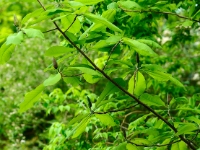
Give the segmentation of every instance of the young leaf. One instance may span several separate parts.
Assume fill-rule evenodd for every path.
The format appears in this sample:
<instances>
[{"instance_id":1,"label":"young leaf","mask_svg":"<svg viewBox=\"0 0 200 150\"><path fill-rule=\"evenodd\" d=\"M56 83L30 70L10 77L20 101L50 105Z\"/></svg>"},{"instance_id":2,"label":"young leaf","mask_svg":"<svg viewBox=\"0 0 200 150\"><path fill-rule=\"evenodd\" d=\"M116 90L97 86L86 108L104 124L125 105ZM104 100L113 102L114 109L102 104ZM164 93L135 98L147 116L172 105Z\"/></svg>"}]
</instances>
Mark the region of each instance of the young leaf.
<instances>
[{"instance_id":1,"label":"young leaf","mask_svg":"<svg viewBox=\"0 0 200 150\"><path fill-rule=\"evenodd\" d=\"M10 59L11 55L15 48L15 45L11 44L8 45L5 43L1 46L0 51L0 64L4 64L5 63Z\"/></svg>"},{"instance_id":2,"label":"young leaf","mask_svg":"<svg viewBox=\"0 0 200 150\"><path fill-rule=\"evenodd\" d=\"M136 146L129 143L126 145L126 149L129 150L138 150Z\"/></svg>"},{"instance_id":3,"label":"young leaf","mask_svg":"<svg viewBox=\"0 0 200 150\"><path fill-rule=\"evenodd\" d=\"M97 82L101 79L101 77L94 75L87 74L83 74L84 79L85 79L88 83L93 84Z\"/></svg>"},{"instance_id":4,"label":"young leaf","mask_svg":"<svg viewBox=\"0 0 200 150\"><path fill-rule=\"evenodd\" d=\"M104 0L74 0L77 2L81 2L82 4L89 5L93 5L103 1Z\"/></svg>"},{"instance_id":5,"label":"young leaf","mask_svg":"<svg viewBox=\"0 0 200 150\"><path fill-rule=\"evenodd\" d=\"M185 124L178 128L178 132L176 134L177 136L183 134L187 134L193 131L198 129L197 125L192 123L185 123Z\"/></svg>"},{"instance_id":6,"label":"young leaf","mask_svg":"<svg viewBox=\"0 0 200 150\"><path fill-rule=\"evenodd\" d=\"M146 88L146 84L144 76L139 71L131 77L128 83L128 90L129 92L138 96L139 96L144 92Z\"/></svg>"},{"instance_id":7,"label":"young leaf","mask_svg":"<svg viewBox=\"0 0 200 150\"><path fill-rule=\"evenodd\" d=\"M140 96L140 100L144 103L150 106L152 105L157 106L165 106L165 103L161 100L159 96L155 95L152 95L145 93Z\"/></svg>"},{"instance_id":8,"label":"young leaf","mask_svg":"<svg viewBox=\"0 0 200 150\"><path fill-rule=\"evenodd\" d=\"M53 46L49 48L45 53L46 56L55 57L57 57L66 53L75 51L75 49L74 48L70 48L62 46Z\"/></svg>"},{"instance_id":9,"label":"young leaf","mask_svg":"<svg viewBox=\"0 0 200 150\"><path fill-rule=\"evenodd\" d=\"M19 111L20 113L24 112L32 107L35 102L38 101L38 100L40 97L44 88L44 85L42 84L40 85L35 89L30 92L28 92L25 96L25 97L24 101L20 104L20 108Z\"/></svg>"},{"instance_id":10,"label":"young leaf","mask_svg":"<svg viewBox=\"0 0 200 150\"><path fill-rule=\"evenodd\" d=\"M87 117L85 118L79 123L74 132L72 138L76 138L77 137L82 133L85 131L85 127L86 129L88 122L89 124L90 118Z\"/></svg>"},{"instance_id":11,"label":"young leaf","mask_svg":"<svg viewBox=\"0 0 200 150\"><path fill-rule=\"evenodd\" d=\"M172 144L171 150L189 150L185 142L181 141L180 142Z\"/></svg>"},{"instance_id":12,"label":"young leaf","mask_svg":"<svg viewBox=\"0 0 200 150\"><path fill-rule=\"evenodd\" d=\"M57 75L52 75L47 79L43 82L44 86L48 86L56 84L61 78L61 74L59 73L55 74Z\"/></svg>"},{"instance_id":13,"label":"young leaf","mask_svg":"<svg viewBox=\"0 0 200 150\"><path fill-rule=\"evenodd\" d=\"M23 32L21 31L17 33L15 33L7 37L6 43L7 45L12 44L16 44L16 45L21 43L23 39Z\"/></svg>"},{"instance_id":14,"label":"young leaf","mask_svg":"<svg viewBox=\"0 0 200 150\"><path fill-rule=\"evenodd\" d=\"M81 84L80 80L76 77L64 77L63 79L65 83L70 84L74 87L79 86Z\"/></svg>"},{"instance_id":15,"label":"young leaf","mask_svg":"<svg viewBox=\"0 0 200 150\"><path fill-rule=\"evenodd\" d=\"M117 4L122 8L128 10L135 10L138 9L136 10L141 9L141 6L137 3L133 1L118 1Z\"/></svg>"},{"instance_id":16,"label":"young leaf","mask_svg":"<svg viewBox=\"0 0 200 150\"><path fill-rule=\"evenodd\" d=\"M111 126L115 126L116 124L113 119L112 117L107 114L95 114L95 115L104 125Z\"/></svg>"},{"instance_id":17,"label":"young leaf","mask_svg":"<svg viewBox=\"0 0 200 150\"><path fill-rule=\"evenodd\" d=\"M44 34L39 30L30 28L28 29L24 29L23 27L22 31L25 32L26 35L30 38L38 37L39 38L44 39Z\"/></svg>"},{"instance_id":18,"label":"young leaf","mask_svg":"<svg viewBox=\"0 0 200 150\"><path fill-rule=\"evenodd\" d=\"M75 117L67 123L66 128L67 128L76 123L77 123L84 118L90 114L88 113L84 114L79 114L79 115Z\"/></svg>"},{"instance_id":19,"label":"young leaf","mask_svg":"<svg viewBox=\"0 0 200 150\"><path fill-rule=\"evenodd\" d=\"M118 146L114 147L114 150L126 150L126 148L127 142L122 142L124 143L120 143Z\"/></svg>"},{"instance_id":20,"label":"young leaf","mask_svg":"<svg viewBox=\"0 0 200 150\"><path fill-rule=\"evenodd\" d=\"M100 23L105 25L106 26L110 29L114 31L122 32L122 30L118 28L118 27L113 24L106 19L100 16L95 15L93 14L87 13L83 15L85 16L85 17L92 21L96 23Z\"/></svg>"},{"instance_id":21,"label":"young leaf","mask_svg":"<svg viewBox=\"0 0 200 150\"><path fill-rule=\"evenodd\" d=\"M157 54L147 45L136 40L135 40L128 38L123 38L123 42L128 45L141 55L146 56L157 56Z\"/></svg>"}]
</instances>

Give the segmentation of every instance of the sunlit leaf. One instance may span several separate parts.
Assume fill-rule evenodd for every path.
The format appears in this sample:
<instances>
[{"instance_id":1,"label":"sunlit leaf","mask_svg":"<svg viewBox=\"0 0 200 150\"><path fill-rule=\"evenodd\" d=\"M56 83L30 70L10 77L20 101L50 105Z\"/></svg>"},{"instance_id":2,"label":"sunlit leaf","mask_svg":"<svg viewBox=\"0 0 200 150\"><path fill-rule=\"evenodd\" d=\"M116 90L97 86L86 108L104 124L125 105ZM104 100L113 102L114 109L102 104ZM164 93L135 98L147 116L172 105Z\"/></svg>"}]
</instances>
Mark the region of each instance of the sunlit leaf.
<instances>
[{"instance_id":1,"label":"sunlit leaf","mask_svg":"<svg viewBox=\"0 0 200 150\"><path fill-rule=\"evenodd\" d=\"M150 106L152 105L157 106L165 106L165 103L161 100L159 96L155 95L152 95L145 93L140 96L140 101L141 101L146 104Z\"/></svg>"},{"instance_id":2,"label":"sunlit leaf","mask_svg":"<svg viewBox=\"0 0 200 150\"><path fill-rule=\"evenodd\" d=\"M19 111L20 113L24 112L32 107L34 103L38 101L38 100L42 94L42 92L44 89L44 85L42 84L40 85L35 89L29 92L25 95L24 101L20 104L20 108Z\"/></svg>"},{"instance_id":3,"label":"sunlit leaf","mask_svg":"<svg viewBox=\"0 0 200 150\"><path fill-rule=\"evenodd\" d=\"M62 46L53 46L49 48L45 53L46 56L55 57L62 55L66 53L72 52L76 50L74 48L70 48Z\"/></svg>"},{"instance_id":4,"label":"sunlit leaf","mask_svg":"<svg viewBox=\"0 0 200 150\"><path fill-rule=\"evenodd\" d=\"M13 51L14 51L15 47L15 45L11 44L8 45L5 43L1 46L0 51L0 64L4 64L5 63L9 60L11 56Z\"/></svg>"},{"instance_id":5,"label":"sunlit leaf","mask_svg":"<svg viewBox=\"0 0 200 150\"><path fill-rule=\"evenodd\" d=\"M76 2L80 2L86 5L93 5L103 1L104 0L75 0Z\"/></svg>"},{"instance_id":6,"label":"sunlit leaf","mask_svg":"<svg viewBox=\"0 0 200 150\"><path fill-rule=\"evenodd\" d=\"M30 28L28 29L22 29L23 33L24 31L26 35L31 38L37 37L43 39L44 39L44 34L39 30Z\"/></svg>"},{"instance_id":7,"label":"sunlit leaf","mask_svg":"<svg viewBox=\"0 0 200 150\"><path fill-rule=\"evenodd\" d=\"M126 149L129 150L138 150L136 146L132 144L128 143L126 146Z\"/></svg>"},{"instance_id":8,"label":"sunlit leaf","mask_svg":"<svg viewBox=\"0 0 200 150\"><path fill-rule=\"evenodd\" d=\"M141 42L145 44L146 44L151 47L156 48L162 49L162 47L157 43L151 40L143 39L138 39L137 41Z\"/></svg>"},{"instance_id":9,"label":"sunlit leaf","mask_svg":"<svg viewBox=\"0 0 200 150\"><path fill-rule=\"evenodd\" d=\"M7 45L12 44L16 44L16 45L21 43L23 40L23 32L21 31L17 33L15 33L13 34L8 36L6 42Z\"/></svg>"},{"instance_id":10,"label":"sunlit leaf","mask_svg":"<svg viewBox=\"0 0 200 150\"><path fill-rule=\"evenodd\" d=\"M107 114L95 114L95 115L104 125L111 126L115 126L116 124L113 119L112 117Z\"/></svg>"},{"instance_id":11,"label":"sunlit leaf","mask_svg":"<svg viewBox=\"0 0 200 150\"><path fill-rule=\"evenodd\" d=\"M132 10L135 9L133 10L137 9L141 9L141 6L137 3L133 1L128 1L130 0L126 1L118 1L117 4L122 8L128 10Z\"/></svg>"},{"instance_id":12,"label":"sunlit leaf","mask_svg":"<svg viewBox=\"0 0 200 150\"><path fill-rule=\"evenodd\" d=\"M43 82L44 86L48 86L56 84L61 78L61 74L59 73L55 74L57 75L50 75L50 77Z\"/></svg>"},{"instance_id":13,"label":"sunlit leaf","mask_svg":"<svg viewBox=\"0 0 200 150\"><path fill-rule=\"evenodd\" d=\"M76 116L71 120L67 123L66 128L67 128L76 123L77 123L90 114L88 113L84 114L80 114L77 116Z\"/></svg>"},{"instance_id":14,"label":"sunlit leaf","mask_svg":"<svg viewBox=\"0 0 200 150\"><path fill-rule=\"evenodd\" d=\"M177 131L176 135L187 134L188 134L188 131L190 133L191 132L198 129L197 125L192 123L185 123L185 124L178 128L178 133Z\"/></svg>"}]
</instances>

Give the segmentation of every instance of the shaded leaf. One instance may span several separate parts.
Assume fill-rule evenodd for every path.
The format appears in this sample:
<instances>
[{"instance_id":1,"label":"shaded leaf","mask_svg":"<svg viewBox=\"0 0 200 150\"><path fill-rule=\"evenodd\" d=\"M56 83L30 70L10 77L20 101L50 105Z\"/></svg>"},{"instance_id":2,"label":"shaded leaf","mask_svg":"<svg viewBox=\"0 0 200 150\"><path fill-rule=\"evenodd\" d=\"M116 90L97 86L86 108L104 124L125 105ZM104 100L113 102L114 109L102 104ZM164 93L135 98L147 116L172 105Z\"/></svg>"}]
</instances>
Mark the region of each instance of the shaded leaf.
<instances>
[{"instance_id":1,"label":"shaded leaf","mask_svg":"<svg viewBox=\"0 0 200 150\"><path fill-rule=\"evenodd\" d=\"M190 134L190 132L198 129L199 128L195 125L197 124L189 123L185 123L185 124L178 128L178 132L176 134L177 136L183 134L187 134L189 132Z\"/></svg>"},{"instance_id":2,"label":"shaded leaf","mask_svg":"<svg viewBox=\"0 0 200 150\"><path fill-rule=\"evenodd\" d=\"M79 86L81 83L79 79L80 78L74 77L64 77L63 80L68 84L70 84L74 87Z\"/></svg>"},{"instance_id":3,"label":"shaded leaf","mask_svg":"<svg viewBox=\"0 0 200 150\"><path fill-rule=\"evenodd\" d=\"M61 74L59 73L55 74L57 75L50 75L50 77L43 82L44 86L48 86L56 84L61 78Z\"/></svg>"},{"instance_id":4,"label":"shaded leaf","mask_svg":"<svg viewBox=\"0 0 200 150\"><path fill-rule=\"evenodd\" d=\"M40 97L44 88L44 85L42 84L40 85L35 89L29 92L25 95L25 97L24 101L20 104L20 108L19 111L20 113L24 112L32 107L35 102L38 101L38 100Z\"/></svg>"},{"instance_id":5,"label":"shaded leaf","mask_svg":"<svg viewBox=\"0 0 200 150\"><path fill-rule=\"evenodd\" d=\"M145 44L146 44L151 47L156 48L162 49L162 47L157 43L151 40L141 39L136 40L140 42L141 42Z\"/></svg>"},{"instance_id":6,"label":"shaded leaf","mask_svg":"<svg viewBox=\"0 0 200 150\"><path fill-rule=\"evenodd\" d=\"M95 115L104 125L111 126L115 126L116 124L113 119L112 117L107 114L95 114Z\"/></svg>"}]
</instances>

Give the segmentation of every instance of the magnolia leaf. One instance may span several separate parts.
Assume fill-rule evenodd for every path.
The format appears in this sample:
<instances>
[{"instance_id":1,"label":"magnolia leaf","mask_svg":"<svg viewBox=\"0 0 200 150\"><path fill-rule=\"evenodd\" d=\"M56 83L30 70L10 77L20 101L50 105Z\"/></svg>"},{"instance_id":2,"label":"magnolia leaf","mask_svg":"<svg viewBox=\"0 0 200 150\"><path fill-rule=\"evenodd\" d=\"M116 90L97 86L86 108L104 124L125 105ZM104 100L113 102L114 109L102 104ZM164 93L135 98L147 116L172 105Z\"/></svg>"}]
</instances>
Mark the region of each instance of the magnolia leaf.
<instances>
[{"instance_id":1,"label":"magnolia leaf","mask_svg":"<svg viewBox=\"0 0 200 150\"><path fill-rule=\"evenodd\" d=\"M44 39L44 34L39 30L31 28L25 29L23 27L22 31L25 32L26 35L30 38L38 37L39 38Z\"/></svg>"},{"instance_id":2,"label":"magnolia leaf","mask_svg":"<svg viewBox=\"0 0 200 150\"><path fill-rule=\"evenodd\" d=\"M151 145L152 144L149 140L141 138L133 138L135 139L131 140L131 142L142 145Z\"/></svg>"},{"instance_id":3,"label":"magnolia leaf","mask_svg":"<svg viewBox=\"0 0 200 150\"><path fill-rule=\"evenodd\" d=\"M65 17L61 18L61 22L63 27L65 30L68 29L67 31L72 32L70 33L74 33L74 34L79 32L81 28L81 25L79 20L77 17L75 21L74 20L76 16L77 15L72 14L70 15L69 15Z\"/></svg>"},{"instance_id":4,"label":"magnolia leaf","mask_svg":"<svg viewBox=\"0 0 200 150\"><path fill-rule=\"evenodd\" d=\"M179 81L171 76L170 76L169 80L174 84L185 89L186 90L183 84Z\"/></svg>"},{"instance_id":5,"label":"magnolia leaf","mask_svg":"<svg viewBox=\"0 0 200 150\"><path fill-rule=\"evenodd\" d=\"M121 143L117 146L113 149L115 150L126 150L126 148L127 142L122 142L124 143Z\"/></svg>"},{"instance_id":6,"label":"magnolia leaf","mask_svg":"<svg viewBox=\"0 0 200 150\"><path fill-rule=\"evenodd\" d=\"M182 141L177 143L172 144L171 150L189 150L185 142Z\"/></svg>"},{"instance_id":7,"label":"magnolia leaf","mask_svg":"<svg viewBox=\"0 0 200 150\"><path fill-rule=\"evenodd\" d=\"M84 79L88 82L88 83L93 84L97 82L101 79L101 77L93 75L87 74L83 74Z\"/></svg>"},{"instance_id":8,"label":"magnolia leaf","mask_svg":"<svg viewBox=\"0 0 200 150\"><path fill-rule=\"evenodd\" d=\"M104 125L111 126L115 126L116 124L113 119L112 117L107 114L95 114L95 115Z\"/></svg>"},{"instance_id":9,"label":"magnolia leaf","mask_svg":"<svg viewBox=\"0 0 200 150\"><path fill-rule=\"evenodd\" d=\"M70 84L74 87L79 86L81 84L80 80L76 77L65 77L62 79L66 82L64 83Z\"/></svg>"},{"instance_id":10,"label":"magnolia leaf","mask_svg":"<svg viewBox=\"0 0 200 150\"><path fill-rule=\"evenodd\" d=\"M72 138L77 138L80 134L84 132L86 127L87 127L88 122L89 124L90 118L87 117L83 119L77 126L73 134Z\"/></svg>"},{"instance_id":11,"label":"magnolia leaf","mask_svg":"<svg viewBox=\"0 0 200 150\"><path fill-rule=\"evenodd\" d=\"M132 144L128 143L126 146L126 149L129 150L138 150L136 146Z\"/></svg>"},{"instance_id":12,"label":"magnolia leaf","mask_svg":"<svg viewBox=\"0 0 200 150\"><path fill-rule=\"evenodd\" d=\"M151 47L156 48L162 49L162 47L157 43L151 40L141 39L136 40L140 42L141 42L145 44L146 44Z\"/></svg>"},{"instance_id":13,"label":"magnolia leaf","mask_svg":"<svg viewBox=\"0 0 200 150\"><path fill-rule=\"evenodd\" d=\"M73 1L79 2L86 5L93 5L103 1L105 0L75 0Z\"/></svg>"},{"instance_id":14,"label":"magnolia leaf","mask_svg":"<svg viewBox=\"0 0 200 150\"><path fill-rule=\"evenodd\" d=\"M128 45L132 48L138 53L141 55L146 56L157 56L157 54L147 45L136 40L135 40L128 38L123 38L124 43Z\"/></svg>"},{"instance_id":15,"label":"magnolia leaf","mask_svg":"<svg viewBox=\"0 0 200 150\"><path fill-rule=\"evenodd\" d=\"M145 91L146 88L146 84L144 76L139 71L133 75L130 79L128 83L128 92L132 93L130 94L136 94L134 95L139 96Z\"/></svg>"},{"instance_id":16,"label":"magnolia leaf","mask_svg":"<svg viewBox=\"0 0 200 150\"><path fill-rule=\"evenodd\" d=\"M88 13L85 13L84 16L90 20L96 23L100 23L105 25L106 26L110 29L114 31L122 32L123 31L116 26L106 19L100 16Z\"/></svg>"},{"instance_id":17,"label":"magnolia leaf","mask_svg":"<svg viewBox=\"0 0 200 150\"><path fill-rule=\"evenodd\" d=\"M21 43L23 39L23 32L21 31L17 33L15 33L7 37L6 43L7 45L12 44L16 44L16 45Z\"/></svg>"},{"instance_id":18,"label":"magnolia leaf","mask_svg":"<svg viewBox=\"0 0 200 150\"><path fill-rule=\"evenodd\" d=\"M121 8L129 10L141 9L141 6L137 3L133 1L118 1L117 3Z\"/></svg>"},{"instance_id":19,"label":"magnolia leaf","mask_svg":"<svg viewBox=\"0 0 200 150\"><path fill-rule=\"evenodd\" d=\"M84 114L79 114L79 115L75 117L67 123L66 128L67 128L76 123L77 123L90 114L88 113Z\"/></svg>"},{"instance_id":20,"label":"magnolia leaf","mask_svg":"<svg viewBox=\"0 0 200 150\"><path fill-rule=\"evenodd\" d=\"M155 95L152 95L145 93L140 96L140 101L141 101L146 104L150 106L152 105L157 106L165 106L165 103L161 100L159 96Z\"/></svg>"},{"instance_id":21,"label":"magnolia leaf","mask_svg":"<svg viewBox=\"0 0 200 150\"><path fill-rule=\"evenodd\" d=\"M24 101L20 104L20 108L19 111L20 113L24 112L32 107L35 102L38 101L38 100L42 94L43 88L44 90L44 85L42 84L40 85L35 89L29 92L25 95L25 97Z\"/></svg>"},{"instance_id":22,"label":"magnolia leaf","mask_svg":"<svg viewBox=\"0 0 200 150\"><path fill-rule=\"evenodd\" d=\"M57 57L66 53L75 51L75 49L74 48L70 48L62 46L53 46L49 48L45 53L46 56L55 57Z\"/></svg>"},{"instance_id":23,"label":"magnolia leaf","mask_svg":"<svg viewBox=\"0 0 200 150\"><path fill-rule=\"evenodd\" d=\"M59 73L55 74L57 75L50 75L50 77L43 82L44 86L48 86L56 84L61 78L61 74Z\"/></svg>"},{"instance_id":24,"label":"magnolia leaf","mask_svg":"<svg viewBox=\"0 0 200 150\"><path fill-rule=\"evenodd\" d=\"M0 51L0 64L4 64L5 63L10 59L11 55L15 48L15 45L11 44L8 45L5 43L1 46Z\"/></svg>"},{"instance_id":25,"label":"magnolia leaf","mask_svg":"<svg viewBox=\"0 0 200 150\"><path fill-rule=\"evenodd\" d=\"M178 128L178 132L176 134L177 136L182 134L186 134L198 129L197 125L192 123L185 123L185 124Z\"/></svg>"},{"instance_id":26,"label":"magnolia leaf","mask_svg":"<svg viewBox=\"0 0 200 150\"><path fill-rule=\"evenodd\" d=\"M167 81L171 78L171 74L166 73L158 71L153 71L145 70L145 72L151 76L153 78L159 81Z\"/></svg>"}]
</instances>

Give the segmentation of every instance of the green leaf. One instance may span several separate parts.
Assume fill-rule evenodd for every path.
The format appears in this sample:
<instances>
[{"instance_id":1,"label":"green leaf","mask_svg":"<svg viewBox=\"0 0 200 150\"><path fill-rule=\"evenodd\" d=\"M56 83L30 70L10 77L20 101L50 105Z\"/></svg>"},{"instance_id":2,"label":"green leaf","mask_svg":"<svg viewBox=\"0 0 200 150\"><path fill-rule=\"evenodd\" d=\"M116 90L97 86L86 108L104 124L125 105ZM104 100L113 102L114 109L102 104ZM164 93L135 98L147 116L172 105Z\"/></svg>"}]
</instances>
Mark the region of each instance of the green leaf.
<instances>
[{"instance_id":1,"label":"green leaf","mask_svg":"<svg viewBox=\"0 0 200 150\"><path fill-rule=\"evenodd\" d=\"M135 139L131 140L131 142L142 145L151 145L152 144L149 140L141 138L133 138Z\"/></svg>"},{"instance_id":2,"label":"green leaf","mask_svg":"<svg viewBox=\"0 0 200 150\"><path fill-rule=\"evenodd\" d=\"M29 92L25 95L25 97L24 101L20 104L20 108L19 111L20 113L24 112L32 107L35 102L38 101L38 100L42 94L43 88L44 90L44 85L42 84L40 85L35 89Z\"/></svg>"},{"instance_id":3,"label":"green leaf","mask_svg":"<svg viewBox=\"0 0 200 150\"><path fill-rule=\"evenodd\" d=\"M132 94L136 94L134 95L139 96L145 91L146 87L146 84L144 76L139 71L131 77L128 83L128 91Z\"/></svg>"},{"instance_id":4,"label":"green leaf","mask_svg":"<svg viewBox=\"0 0 200 150\"><path fill-rule=\"evenodd\" d=\"M126 149L129 150L138 150L136 146L129 143L126 145Z\"/></svg>"},{"instance_id":5,"label":"green leaf","mask_svg":"<svg viewBox=\"0 0 200 150\"><path fill-rule=\"evenodd\" d=\"M75 64L77 65L73 65L68 68L74 68L79 70L86 74L93 75L101 76L101 74L99 73L90 66L86 64Z\"/></svg>"},{"instance_id":6,"label":"green leaf","mask_svg":"<svg viewBox=\"0 0 200 150\"><path fill-rule=\"evenodd\" d=\"M133 1L118 1L117 3L121 8L129 10L136 10L141 9L141 6L137 3Z\"/></svg>"},{"instance_id":7,"label":"green leaf","mask_svg":"<svg viewBox=\"0 0 200 150\"><path fill-rule=\"evenodd\" d=\"M103 1L104 0L74 0L74 1L83 3L85 5L93 5Z\"/></svg>"},{"instance_id":8,"label":"green leaf","mask_svg":"<svg viewBox=\"0 0 200 150\"><path fill-rule=\"evenodd\" d=\"M117 146L113 149L115 150L126 150L126 148L127 142L122 142L124 143L121 143Z\"/></svg>"},{"instance_id":9,"label":"green leaf","mask_svg":"<svg viewBox=\"0 0 200 150\"><path fill-rule=\"evenodd\" d=\"M75 117L67 123L66 128L67 128L76 123L77 123L84 118L90 114L88 113L84 114L79 114L79 115Z\"/></svg>"},{"instance_id":10,"label":"green leaf","mask_svg":"<svg viewBox=\"0 0 200 150\"><path fill-rule=\"evenodd\" d=\"M188 117L185 119L192 121L193 121L198 124L200 124L200 119L197 118L193 116L189 117Z\"/></svg>"},{"instance_id":11,"label":"green leaf","mask_svg":"<svg viewBox=\"0 0 200 150\"><path fill-rule=\"evenodd\" d=\"M5 43L1 46L0 51L0 64L4 64L5 63L10 59L11 55L15 48L15 45L11 44L8 45Z\"/></svg>"},{"instance_id":12,"label":"green leaf","mask_svg":"<svg viewBox=\"0 0 200 150\"><path fill-rule=\"evenodd\" d=\"M140 101L141 101L146 104L150 106L152 105L157 106L165 106L165 103L161 100L159 96L155 95L152 95L145 93L140 96Z\"/></svg>"},{"instance_id":13,"label":"green leaf","mask_svg":"<svg viewBox=\"0 0 200 150\"><path fill-rule=\"evenodd\" d=\"M178 132L176 134L177 136L183 134L187 134L193 131L198 129L197 125L193 123L185 123L185 124L178 128Z\"/></svg>"},{"instance_id":14,"label":"green leaf","mask_svg":"<svg viewBox=\"0 0 200 150\"><path fill-rule=\"evenodd\" d=\"M148 70L153 72L156 71L165 72L167 71L160 66L155 64L142 64L142 69L144 70Z\"/></svg>"},{"instance_id":15,"label":"green leaf","mask_svg":"<svg viewBox=\"0 0 200 150\"><path fill-rule=\"evenodd\" d=\"M23 27L22 31L25 32L26 35L30 38L38 37L39 38L44 39L44 34L39 30L31 28L27 29L24 29Z\"/></svg>"},{"instance_id":16,"label":"green leaf","mask_svg":"<svg viewBox=\"0 0 200 150\"><path fill-rule=\"evenodd\" d=\"M50 75L50 77L43 82L44 86L48 86L56 84L61 78L61 74L59 73L55 74L57 75Z\"/></svg>"},{"instance_id":17,"label":"green leaf","mask_svg":"<svg viewBox=\"0 0 200 150\"><path fill-rule=\"evenodd\" d=\"M169 80L174 84L185 89L186 90L183 84L179 81L171 76L170 76Z\"/></svg>"},{"instance_id":18,"label":"green leaf","mask_svg":"<svg viewBox=\"0 0 200 150\"><path fill-rule=\"evenodd\" d=\"M156 48L162 49L162 47L157 43L151 40L141 39L136 40L142 43L146 44L151 47Z\"/></svg>"},{"instance_id":19,"label":"green leaf","mask_svg":"<svg viewBox=\"0 0 200 150\"><path fill-rule=\"evenodd\" d=\"M87 13L83 15L85 16L85 17L92 21L96 23L100 23L105 25L106 26L110 29L114 31L122 32L122 30L118 28L118 27L113 24L106 19L100 16L95 15L93 14Z\"/></svg>"},{"instance_id":20,"label":"green leaf","mask_svg":"<svg viewBox=\"0 0 200 150\"><path fill-rule=\"evenodd\" d=\"M151 76L153 78L159 81L167 81L171 78L171 74L166 73L158 71L153 71L145 70L145 72Z\"/></svg>"},{"instance_id":21,"label":"green leaf","mask_svg":"<svg viewBox=\"0 0 200 150\"><path fill-rule=\"evenodd\" d=\"M184 22L183 21L182 26L188 28L186 27L191 27L193 23L193 21L188 20Z\"/></svg>"},{"instance_id":22,"label":"green leaf","mask_svg":"<svg viewBox=\"0 0 200 150\"><path fill-rule=\"evenodd\" d=\"M189 150L187 147L186 143L182 141L177 143L172 144L171 150Z\"/></svg>"},{"instance_id":23,"label":"green leaf","mask_svg":"<svg viewBox=\"0 0 200 150\"><path fill-rule=\"evenodd\" d=\"M89 124L90 118L87 117L83 119L78 125L75 130L73 134L72 139L75 138L76 138L85 131L85 127L86 129L88 122Z\"/></svg>"},{"instance_id":24,"label":"green leaf","mask_svg":"<svg viewBox=\"0 0 200 150\"><path fill-rule=\"evenodd\" d=\"M137 129L135 128L141 124L143 124L147 116L148 118L149 114L145 115L143 115L143 116L135 120L129 124L128 130L132 130Z\"/></svg>"},{"instance_id":25,"label":"green leaf","mask_svg":"<svg viewBox=\"0 0 200 150\"><path fill-rule=\"evenodd\" d=\"M128 45L132 48L138 53L141 55L146 56L157 56L157 54L147 45L136 40L133 40L129 38L123 38L123 42Z\"/></svg>"},{"instance_id":26,"label":"green leaf","mask_svg":"<svg viewBox=\"0 0 200 150\"><path fill-rule=\"evenodd\" d=\"M77 17L75 21L74 20L76 16L77 15L72 14L70 15L69 15L65 17L61 18L61 23L65 31L67 28L69 32L74 33L74 34L79 32L81 28L81 25L79 20Z\"/></svg>"},{"instance_id":27,"label":"green leaf","mask_svg":"<svg viewBox=\"0 0 200 150\"><path fill-rule=\"evenodd\" d=\"M23 39L23 32L21 31L17 33L15 33L7 37L6 43L7 45L12 44L16 44L17 45L21 43Z\"/></svg>"},{"instance_id":28,"label":"green leaf","mask_svg":"<svg viewBox=\"0 0 200 150\"><path fill-rule=\"evenodd\" d=\"M74 48L70 48L62 46L53 46L49 48L45 53L46 56L55 57L57 57L66 53L72 52L76 50Z\"/></svg>"},{"instance_id":29,"label":"green leaf","mask_svg":"<svg viewBox=\"0 0 200 150\"><path fill-rule=\"evenodd\" d=\"M113 119L112 117L107 114L95 114L95 115L104 125L111 126L115 126L116 124Z\"/></svg>"},{"instance_id":30,"label":"green leaf","mask_svg":"<svg viewBox=\"0 0 200 150\"><path fill-rule=\"evenodd\" d=\"M88 83L93 84L97 82L101 79L101 77L93 75L87 74L83 74L84 79L88 82Z\"/></svg>"},{"instance_id":31,"label":"green leaf","mask_svg":"<svg viewBox=\"0 0 200 150\"><path fill-rule=\"evenodd\" d=\"M63 80L68 84L70 84L74 87L79 86L81 84L80 80L76 77L64 77Z\"/></svg>"}]
</instances>

